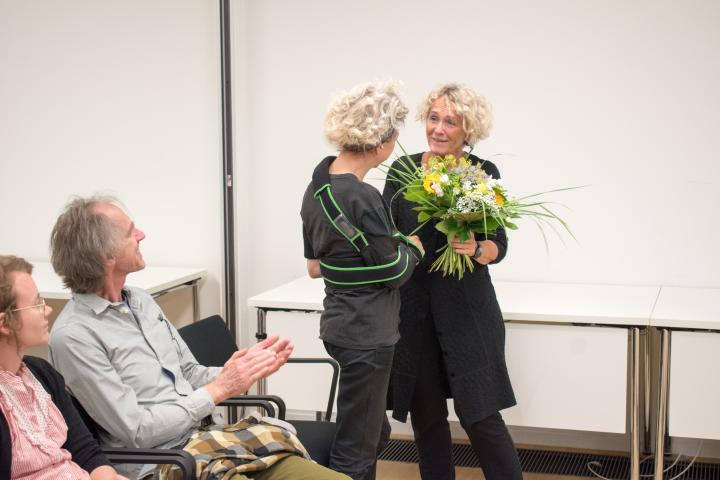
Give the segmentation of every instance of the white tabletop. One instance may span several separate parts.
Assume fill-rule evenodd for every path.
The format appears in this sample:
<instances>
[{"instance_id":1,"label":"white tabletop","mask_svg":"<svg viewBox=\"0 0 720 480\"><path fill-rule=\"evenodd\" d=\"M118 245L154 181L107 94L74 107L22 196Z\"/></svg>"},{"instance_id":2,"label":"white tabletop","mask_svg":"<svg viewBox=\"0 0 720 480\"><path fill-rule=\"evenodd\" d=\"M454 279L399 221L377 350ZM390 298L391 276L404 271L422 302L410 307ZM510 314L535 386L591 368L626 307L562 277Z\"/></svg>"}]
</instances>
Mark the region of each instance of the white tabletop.
<instances>
[{"instance_id":1,"label":"white tabletop","mask_svg":"<svg viewBox=\"0 0 720 480\"><path fill-rule=\"evenodd\" d=\"M712 288L662 287L656 306L651 316L650 325L658 327L720 330L720 289Z\"/></svg>"},{"instance_id":2,"label":"white tabletop","mask_svg":"<svg viewBox=\"0 0 720 480\"><path fill-rule=\"evenodd\" d=\"M127 284L141 288L152 294L159 293L189 282L203 278L207 275L207 270L196 268L174 267L153 267L149 266L142 270L131 274L127 278ZM47 299L71 299L71 292L63 286L61 280L54 271L49 262L34 262L33 276L41 296Z\"/></svg>"},{"instance_id":3,"label":"white tabletop","mask_svg":"<svg viewBox=\"0 0 720 480\"><path fill-rule=\"evenodd\" d=\"M578 284L564 284L498 281L494 283L500 305L505 319L538 322L597 324L614 325L648 325L650 316L659 291L659 287L646 287ZM324 285L322 279L311 279L306 276L249 298L248 305L256 308L316 311L323 311Z\"/></svg>"},{"instance_id":4,"label":"white tabletop","mask_svg":"<svg viewBox=\"0 0 720 480\"><path fill-rule=\"evenodd\" d=\"M504 318L508 320L515 320L558 323L571 323L617 325L635 325L648 326L651 313L659 292L659 287L651 286L629 286L594 284L577 284L495 281L494 285Z\"/></svg>"},{"instance_id":5,"label":"white tabletop","mask_svg":"<svg viewBox=\"0 0 720 480\"><path fill-rule=\"evenodd\" d=\"M263 292L248 299L248 306L253 307L271 309L278 309L312 311L323 311L324 287L324 281L321 279L313 279L306 276L297 279L267 291Z\"/></svg>"}]
</instances>

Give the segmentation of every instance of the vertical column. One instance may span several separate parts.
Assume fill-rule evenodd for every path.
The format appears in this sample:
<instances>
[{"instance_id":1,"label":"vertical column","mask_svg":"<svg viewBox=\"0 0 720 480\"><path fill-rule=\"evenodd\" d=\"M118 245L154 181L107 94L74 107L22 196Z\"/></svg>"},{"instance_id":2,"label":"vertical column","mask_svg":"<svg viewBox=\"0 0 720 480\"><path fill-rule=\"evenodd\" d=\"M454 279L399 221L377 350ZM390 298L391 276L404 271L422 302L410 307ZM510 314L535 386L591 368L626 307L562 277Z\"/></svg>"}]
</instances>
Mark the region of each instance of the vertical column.
<instances>
[{"instance_id":1,"label":"vertical column","mask_svg":"<svg viewBox=\"0 0 720 480\"><path fill-rule=\"evenodd\" d=\"M236 302L236 285L235 226L233 175L233 140L232 117L231 41L230 30L230 0L219 0L220 26L220 45L222 128L222 161L223 175L221 184L223 189L224 238L224 278L225 282L224 294L225 316L230 331L237 343L236 316L237 311Z\"/></svg>"}]
</instances>

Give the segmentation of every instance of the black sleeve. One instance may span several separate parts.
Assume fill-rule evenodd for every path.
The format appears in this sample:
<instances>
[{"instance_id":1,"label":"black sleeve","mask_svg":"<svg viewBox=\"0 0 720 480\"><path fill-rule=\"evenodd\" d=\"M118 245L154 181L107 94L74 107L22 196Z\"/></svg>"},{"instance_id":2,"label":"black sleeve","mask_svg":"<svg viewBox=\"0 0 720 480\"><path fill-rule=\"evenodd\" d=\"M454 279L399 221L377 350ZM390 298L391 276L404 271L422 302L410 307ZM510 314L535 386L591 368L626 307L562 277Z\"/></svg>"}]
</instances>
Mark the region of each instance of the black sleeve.
<instances>
[{"instance_id":1,"label":"black sleeve","mask_svg":"<svg viewBox=\"0 0 720 480\"><path fill-rule=\"evenodd\" d=\"M11 466L11 460L12 462L11 453L12 453L9 426L1 410L0 412L0 478L10 478Z\"/></svg>"},{"instance_id":2,"label":"black sleeve","mask_svg":"<svg viewBox=\"0 0 720 480\"><path fill-rule=\"evenodd\" d=\"M359 227L365 234L366 239L371 248L368 248L371 261L370 265L379 265L387 262L386 258L395 258L397 253L397 240L392 236L393 230L391 227L388 213L385 209L384 204L367 210L361 217Z\"/></svg>"},{"instance_id":3,"label":"black sleeve","mask_svg":"<svg viewBox=\"0 0 720 480\"><path fill-rule=\"evenodd\" d=\"M303 235L304 255L305 259L316 259L316 256L314 252L313 246L306 228L305 224L303 222L302 231Z\"/></svg>"},{"instance_id":4,"label":"black sleeve","mask_svg":"<svg viewBox=\"0 0 720 480\"><path fill-rule=\"evenodd\" d=\"M52 399L64 418L68 428L67 439L63 447L71 453L73 461L89 473L99 466L112 465L103 453L100 447L87 428L73 404L70 395L67 393L63 377L46 361L36 357L25 357L24 361L48 391L51 395Z\"/></svg>"},{"instance_id":5,"label":"black sleeve","mask_svg":"<svg viewBox=\"0 0 720 480\"><path fill-rule=\"evenodd\" d=\"M391 288L398 288L402 285L411 277L417 263L417 258L413 251L396 236L390 220L389 214L382 198L378 198L379 205L366 211L361 218L360 227L365 233L368 245L361 253L367 265L384 265L396 260L399 254L401 263L407 266L399 277L382 283Z\"/></svg>"},{"instance_id":6,"label":"black sleeve","mask_svg":"<svg viewBox=\"0 0 720 480\"><path fill-rule=\"evenodd\" d=\"M507 253L508 245L508 237L505 228L499 227L494 234L487 235L487 240L492 240L496 245L498 249L498 257L489 264L496 264L503 260ZM498 169L492 162L486 161L481 164L486 173L496 179L500 179L501 177ZM480 233L476 235L476 240L485 240L485 234Z\"/></svg>"}]
</instances>

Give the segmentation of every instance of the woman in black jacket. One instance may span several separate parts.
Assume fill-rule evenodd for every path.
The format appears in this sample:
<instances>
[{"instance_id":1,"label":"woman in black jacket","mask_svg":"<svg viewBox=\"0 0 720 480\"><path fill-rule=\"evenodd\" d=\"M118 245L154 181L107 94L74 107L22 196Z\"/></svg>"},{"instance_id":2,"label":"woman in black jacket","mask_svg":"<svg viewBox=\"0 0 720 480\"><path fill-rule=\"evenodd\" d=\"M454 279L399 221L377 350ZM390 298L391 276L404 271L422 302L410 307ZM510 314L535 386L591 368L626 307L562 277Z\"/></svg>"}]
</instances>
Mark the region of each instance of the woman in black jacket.
<instances>
[{"instance_id":1,"label":"woman in black jacket","mask_svg":"<svg viewBox=\"0 0 720 480\"><path fill-rule=\"evenodd\" d=\"M33 266L23 259L15 256L0 256L0 479L45 479L64 478L102 480L117 480L126 478L117 474L85 426L65 389L63 378L43 359L22 356L28 347L48 344L48 316L51 310L40 296L31 275Z\"/></svg>"},{"instance_id":2,"label":"woman in black jacket","mask_svg":"<svg viewBox=\"0 0 720 480\"><path fill-rule=\"evenodd\" d=\"M434 228L434 223L430 222L417 232L427 253L410 280L401 288L400 339L396 346L392 372L390 395L395 419L405 422L409 411L419 453L421 477L426 480L454 479L454 473L446 398L453 398L456 412L480 461L487 480L514 480L522 478L517 452L499 411L516 404L506 365L504 352L505 328L487 265L501 261L507 251L507 236L502 228L491 236L477 235L465 242L455 241L451 245L458 253L470 255L476 263L474 272L466 272L462 280L438 272L428 273L430 266L438 258L437 250L447 242L446 236ZM419 167L434 155L467 156L494 178L500 178L496 165L463 152L464 147L487 137L491 124L489 107L483 98L467 87L449 83L430 93L422 104L417 118L425 122L429 150L409 157ZM412 232L418 225L415 204L406 201L398 191L402 186L388 177L383 195L390 204L396 227L402 232ZM393 167L402 170L398 160Z\"/></svg>"}]
</instances>

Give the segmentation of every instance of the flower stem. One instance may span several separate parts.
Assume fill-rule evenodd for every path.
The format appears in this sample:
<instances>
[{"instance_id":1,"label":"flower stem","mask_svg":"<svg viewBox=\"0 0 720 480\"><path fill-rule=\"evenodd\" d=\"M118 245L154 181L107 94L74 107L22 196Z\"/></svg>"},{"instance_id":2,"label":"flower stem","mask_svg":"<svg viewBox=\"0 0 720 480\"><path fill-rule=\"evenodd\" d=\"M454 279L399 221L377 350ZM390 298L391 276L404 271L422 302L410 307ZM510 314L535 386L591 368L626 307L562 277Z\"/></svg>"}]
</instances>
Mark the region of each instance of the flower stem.
<instances>
[{"instance_id":1,"label":"flower stem","mask_svg":"<svg viewBox=\"0 0 720 480\"><path fill-rule=\"evenodd\" d=\"M441 248L442 252L438 258L433 263L429 271L441 271L445 277L449 274L456 275L460 279L462 279L466 271L472 272L474 269L474 263L469 255L460 254L447 244Z\"/></svg>"}]
</instances>

